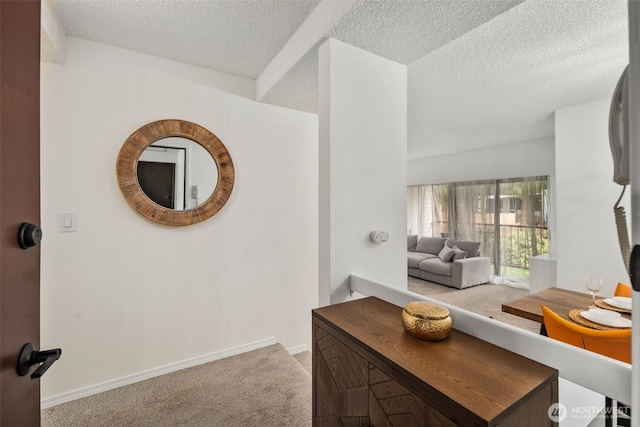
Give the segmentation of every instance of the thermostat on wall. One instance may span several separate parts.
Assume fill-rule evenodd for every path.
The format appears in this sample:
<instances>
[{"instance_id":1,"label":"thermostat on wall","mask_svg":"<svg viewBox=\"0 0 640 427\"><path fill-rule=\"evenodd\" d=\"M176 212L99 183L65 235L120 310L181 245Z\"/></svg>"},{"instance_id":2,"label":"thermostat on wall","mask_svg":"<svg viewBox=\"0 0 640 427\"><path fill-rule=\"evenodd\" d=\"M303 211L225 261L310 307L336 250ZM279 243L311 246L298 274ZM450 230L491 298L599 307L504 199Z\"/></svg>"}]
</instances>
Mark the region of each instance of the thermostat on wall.
<instances>
[{"instance_id":1,"label":"thermostat on wall","mask_svg":"<svg viewBox=\"0 0 640 427\"><path fill-rule=\"evenodd\" d=\"M372 242L377 243L387 242L389 240L389 236L387 232L385 231L372 231L370 234L370 238Z\"/></svg>"}]
</instances>

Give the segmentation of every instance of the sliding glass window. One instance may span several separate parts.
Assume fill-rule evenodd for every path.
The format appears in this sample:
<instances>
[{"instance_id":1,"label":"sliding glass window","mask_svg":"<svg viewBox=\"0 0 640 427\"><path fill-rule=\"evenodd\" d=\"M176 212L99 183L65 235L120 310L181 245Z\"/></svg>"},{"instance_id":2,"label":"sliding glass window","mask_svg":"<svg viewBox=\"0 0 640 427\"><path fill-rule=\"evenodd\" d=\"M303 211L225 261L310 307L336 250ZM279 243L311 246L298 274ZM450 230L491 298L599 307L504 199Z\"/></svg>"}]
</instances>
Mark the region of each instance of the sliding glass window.
<instances>
[{"instance_id":1,"label":"sliding glass window","mask_svg":"<svg viewBox=\"0 0 640 427\"><path fill-rule=\"evenodd\" d=\"M548 176L464 182L430 185L409 186L407 192L407 214L408 234L433 237L448 237L453 239L477 241L481 243L481 255L490 257L494 268L494 274L508 280L523 281L527 282L529 277L529 257L548 253L548 229L547 225L548 199Z\"/></svg>"}]
</instances>

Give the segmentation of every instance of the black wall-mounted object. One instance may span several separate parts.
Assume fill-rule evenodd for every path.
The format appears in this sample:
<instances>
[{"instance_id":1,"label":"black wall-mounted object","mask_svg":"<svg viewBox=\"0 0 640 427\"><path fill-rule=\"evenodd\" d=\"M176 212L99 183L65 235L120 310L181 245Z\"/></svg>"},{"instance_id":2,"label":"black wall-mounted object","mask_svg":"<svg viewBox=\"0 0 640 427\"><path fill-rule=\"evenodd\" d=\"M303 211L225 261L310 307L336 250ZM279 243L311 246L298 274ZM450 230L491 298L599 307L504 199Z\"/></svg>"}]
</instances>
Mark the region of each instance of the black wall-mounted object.
<instances>
[{"instance_id":1,"label":"black wall-mounted object","mask_svg":"<svg viewBox=\"0 0 640 427\"><path fill-rule=\"evenodd\" d=\"M39 226L29 223L23 223L20 228L18 238L19 244L22 249L27 249L27 248L35 246L39 244L42 238L42 231Z\"/></svg>"},{"instance_id":2,"label":"black wall-mounted object","mask_svg":"<svg viewBox=\"0 0 640 427\"><path fill-rule=\"evenodd\" d=\"M633 249L631 253L629 264L629 272L630 278L634 291L640 292L640 245L634 245Z\"/></svg>"}]
</instances>

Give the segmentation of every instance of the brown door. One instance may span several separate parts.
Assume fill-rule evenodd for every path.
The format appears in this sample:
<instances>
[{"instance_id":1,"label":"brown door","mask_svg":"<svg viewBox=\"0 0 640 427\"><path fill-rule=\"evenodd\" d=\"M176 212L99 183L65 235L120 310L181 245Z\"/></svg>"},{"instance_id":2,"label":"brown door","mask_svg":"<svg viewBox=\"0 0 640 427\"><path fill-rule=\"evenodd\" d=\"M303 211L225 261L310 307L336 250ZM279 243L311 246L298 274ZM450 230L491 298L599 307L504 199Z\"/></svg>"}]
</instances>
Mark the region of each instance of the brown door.
<instances>
[{"instance_id":1,"label":"brown door","mask_svg":"<svg viewBox=\"0 0 640 427\"><path fill-rule=\"evenodd\" d=\"M155 162L145 161L138 161L137 175L140 186L144 192L151 200L160 205L169 209L175 209L175 180L176 168L174 163Z\"/></svg>"},{"instance_id":2,"label":"brown door","mask_svg":"<svg viewBox=\"0 0 640 427\"><path fill-rule=\"evenodd\" d=\"M23 249L19 246L18 235L21 224L25 222L40 224L40 163L39 159L40 129L39 121L40 99L39 81L40 77L40 1L10 1L0 0L0 423L1 427L40 426L40 380L18 375L17 367L19 355L24 345L31 342L40 350L40 302L39 297L40 275L40 246Z\"/></svg>"}]
</instances>

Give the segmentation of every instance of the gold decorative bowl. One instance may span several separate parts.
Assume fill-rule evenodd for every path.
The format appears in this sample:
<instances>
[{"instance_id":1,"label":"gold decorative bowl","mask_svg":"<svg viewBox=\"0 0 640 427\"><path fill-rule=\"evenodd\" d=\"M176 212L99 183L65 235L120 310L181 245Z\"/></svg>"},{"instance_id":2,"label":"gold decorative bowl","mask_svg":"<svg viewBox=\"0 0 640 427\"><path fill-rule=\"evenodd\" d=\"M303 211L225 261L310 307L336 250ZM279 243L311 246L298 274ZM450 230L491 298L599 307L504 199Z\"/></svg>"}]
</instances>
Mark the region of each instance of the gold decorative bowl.
<instances>
[{"instance_id":1,"label":"gold decorative bowl","mask_svg":"<svg viewBox=\"0 0 640 427\"><path fill-rule=\"evenodd\" d=\"M432 341L437 341L444 340L450 333L452 326L452 321L448 309L439 305L423 301L414 301L406 304L402 312L402 322L405 329L410 335L416 338Z\"/></svg>"}]
</instances>

